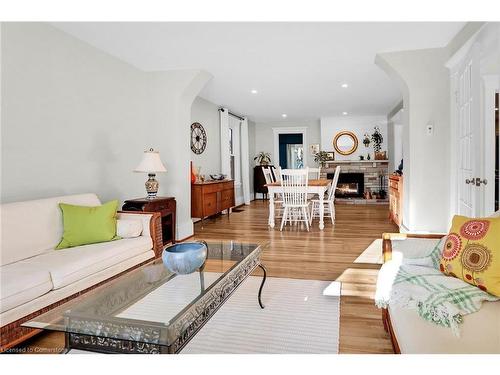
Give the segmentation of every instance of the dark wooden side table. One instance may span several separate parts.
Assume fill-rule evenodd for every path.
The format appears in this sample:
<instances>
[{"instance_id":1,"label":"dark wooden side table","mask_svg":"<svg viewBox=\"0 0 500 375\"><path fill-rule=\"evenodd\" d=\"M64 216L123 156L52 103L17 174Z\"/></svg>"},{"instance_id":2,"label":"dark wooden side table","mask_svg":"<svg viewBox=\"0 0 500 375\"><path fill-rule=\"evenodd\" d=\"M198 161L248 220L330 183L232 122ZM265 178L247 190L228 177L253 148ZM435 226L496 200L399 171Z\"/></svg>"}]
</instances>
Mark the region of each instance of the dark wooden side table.
<instances>
[{"instance_id":1,"label":"dark wooden side table","mask_svg":"<svg viewBox=\"0 0 500 375\"><path fill-rule=\"evenodd\" d=\"M176 202L174 197L157 197L153 199L142 198L126 200L121 209L125 211L159 212L161 215L161 222L163 245L170 243L175 243L176 235L175 237L176 219Z\"/></svg>"}]
</instances>

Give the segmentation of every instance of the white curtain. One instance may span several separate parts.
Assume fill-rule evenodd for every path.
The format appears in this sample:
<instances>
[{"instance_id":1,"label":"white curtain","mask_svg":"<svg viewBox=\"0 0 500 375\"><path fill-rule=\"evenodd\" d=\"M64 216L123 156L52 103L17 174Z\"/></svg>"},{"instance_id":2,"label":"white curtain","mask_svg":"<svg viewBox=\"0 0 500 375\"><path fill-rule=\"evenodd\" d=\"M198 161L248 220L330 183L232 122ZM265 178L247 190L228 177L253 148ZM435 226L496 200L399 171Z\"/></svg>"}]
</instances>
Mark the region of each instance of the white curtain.
<instances>
[{"instance_id":1,"label":"white curtain","mask_svg":"<svg viewBox=\"0 0 500 375\"><path fill-rule=\"evenodd\" d=\"M249 155L248 132L248 121L245 117L241 122L241 130L240 134L241 140L241 173L243 193L244 203L249 206L250 203L250 187L249 164Z\"/></svg>"},{"instance_id":2,"label":"white curtain","mask_svg":"<svg viewBox=\"0 0 500 375\"><path fill-rule=\"evenodd\" d=\"M221 173L226 175L229 177L231 176L230 157L230 151L229 146L230 142L229 121L229 110L226 108L222 108L224 109L219 110L220 120L220 134L221 144L220 142L221 150Z\"/></svg>"}]
</instances>

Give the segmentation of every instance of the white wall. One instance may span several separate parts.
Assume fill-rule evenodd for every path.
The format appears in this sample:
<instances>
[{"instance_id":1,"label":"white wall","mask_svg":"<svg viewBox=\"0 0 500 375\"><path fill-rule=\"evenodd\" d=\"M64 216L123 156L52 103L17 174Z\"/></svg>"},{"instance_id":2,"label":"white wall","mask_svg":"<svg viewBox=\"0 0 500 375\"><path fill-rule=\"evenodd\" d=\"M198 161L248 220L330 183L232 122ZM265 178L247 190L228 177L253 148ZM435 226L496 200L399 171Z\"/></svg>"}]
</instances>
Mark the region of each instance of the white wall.
<instances>
[{"instance_id":1,"label":"white wall","mask_svg":"<svg viewBox=\"0 0 500 375\"><path fill-rule=\"evenodd\" d=\"M250 155L250 161L253 162L252 169L257 164L253 160L256 154L262 151L271 153L272 164L277 165L277 157L274 153L274 139L273 128L295 127L306 128L307 136L307 145L305 145L305 152L307 152L307 163L309 167L317 167L318 165L314 161L312 156L309 151L309 145L314 144L321 144L320 125L319 120L312 120L314 121L294 122L288 121L255 123L255 149L254 153Z\"/></svg>"},{"instance_id":2,"label":"white wall","mask_svg":"<svg viewBox=\"0 0 500 375\"><path fill-rule=\"evenodd\" d=\"M412 51L395 52L379 55L379 59L383 59L401 78L407 86L407 92L403 94L404 102L403 123L404 193L403 226L410 231L439 231L444 232L448 230L449 194L450 189L449 180L449 152L450 148L449 128L449 82L448 73L444 65L449 54L445 48ZM435 133L431 136L427 135L426 128L428 124L433 124Z\"/></svg>"},{"instance_id":3,"label":"white wall","mask_svg":"<svg viewBox=\"0 0 500 375\"><path fill-rule=\"evenodd\" d=\"M201 167L201 173L207 176L210 174L221 173L220 138L220 122L218 109L221 107L201 97L197 97L194 101L191 108L191 123L198 122L202 124L207 134L207 146L203 154L197 155L191 152L191 158L194 167ZM248 120L249 155L249 159L250 166L249 170L250 178L250 189L251 199L253 199L253 168L255 164L253 160L255 153L255 146L256 130L254 122ZM239 204L242 200L242 190L240 186L236 192Z\"/></svg>"},{"instance_id":4,"label":"white wall","mask_svg":"<svg viewBox=\"0 0 500 375\"><path fill-rule=\"evenodd\" d=\"M385 116L343 116L341 117L325 117L321 118L321 150L326 151L331 151L335 152L335 160L359 160L359 156L363 155L366 159L369 152L372 161L374 157L373 142L367 147L363 145L364 134L367 133L370 138L375 126L379 127L384 140L381 146L381 151L387 151L387 121ZM333 140L337 133L343 131L351 131L358 137L358 148L353 154L345 156L337 153L334 148L333 144Z\"/></svg>"},{"instance_id":5,"label":"white wall","mask_svg":"<svg viewBox=\"0 0 500 375\"><path fill-rule=\"evenodd\" d=\"M404 110L401 117L403 131L404 185L403 230L415 231L448 232L451 212L450 197L453 190L451 184L451 135L453 130L450 119L450 79L445 64L451 55L458 49L478 30L482 27L484 23L468 23L453 39L446 47L440 48L377 54L375 61L399 86L403 95ZM426 126L431 123L435 128L432 136L427 135Z\"/></svg>"},{"instance_id":6,"label":"white wall","mask_svg":"<svg viewBox=\"0 0 500 375\"><path fill-rule=\"evenodd\" d=\"M203 126L207 134L207 145L205 151L199 155L191 152L191 158L194 167L201 167L201 174L208 176L211 174L221 173L220 142L220 133L219 114L218 110L219 106L198 96L192 104L191 113L191 123L198 122Z\"/></svg>"},{"instance_id":7,"label":"white wall","mask_svg":"<svg viewBox=\"0 0 500 375\"><path fill-rule=\"evenodd\" d=\"M95 191L102 200L135 198L145 196L144 187L145 175L132 172L140 160L143 151L151 146L159 151L168 173L158 175L160 186L159 195L175 196L177 200L177 238L183 238L192 234L192 223L190 219L189 132L191 103L210 77L207 73L191 70L151 73L145 73L46 24L38 23L1 23L2 71L2 202L8 202Z\"/></svg>"}]
</instances>

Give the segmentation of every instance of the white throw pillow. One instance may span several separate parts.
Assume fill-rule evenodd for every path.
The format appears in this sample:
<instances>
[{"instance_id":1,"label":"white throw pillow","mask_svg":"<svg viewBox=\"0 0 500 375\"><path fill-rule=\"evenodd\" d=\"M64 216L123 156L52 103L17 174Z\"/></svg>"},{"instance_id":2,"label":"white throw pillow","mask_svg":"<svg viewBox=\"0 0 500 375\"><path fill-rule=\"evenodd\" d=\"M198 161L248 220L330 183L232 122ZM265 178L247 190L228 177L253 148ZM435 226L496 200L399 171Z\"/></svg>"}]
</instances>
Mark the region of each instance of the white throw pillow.
<instances>
[{"instance_id":1,"label":"white throw pillow","mask_svg":"<svg viewBox=\"0 0 500 375\"><path fill-rule=\"evenodd\" d=\"M117 236L124 238L134 238L140 236L142 232L143 228L141 220L117 219Z\"/></svg>"}]
</instances>

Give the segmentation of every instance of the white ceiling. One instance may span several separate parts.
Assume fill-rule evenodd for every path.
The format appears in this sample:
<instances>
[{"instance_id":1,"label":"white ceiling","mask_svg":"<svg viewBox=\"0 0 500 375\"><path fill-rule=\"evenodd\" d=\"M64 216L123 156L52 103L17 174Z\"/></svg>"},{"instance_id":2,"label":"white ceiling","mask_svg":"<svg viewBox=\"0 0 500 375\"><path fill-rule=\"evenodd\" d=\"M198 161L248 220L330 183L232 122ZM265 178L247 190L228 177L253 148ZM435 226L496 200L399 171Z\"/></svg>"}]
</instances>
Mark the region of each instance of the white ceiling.
<instances>
[{"instance_id":1,"label":"white ceiling","mask_svg":"<svg viewBox=\"0 0 500 375\"><path fill-rule=\"evenodd\" d=\"M401 97L396 85L373 63L376 53L381 52L440 47L445 46L465 24L457 22L421 23L367 22L349 23L116 23L54 23L53 25L145 71L194 68L209 71L214 77L200 95L216 104L225 106L256 121L271 121L282 120L281 114L287 113L287 120L317 119L322 116L336 116L345 111L352 115L386 115ZM341 88L341 83L349 83L348 89ZM253 89L259 90L257 95L249 93Z\"/></svg>"}]
</instances>

